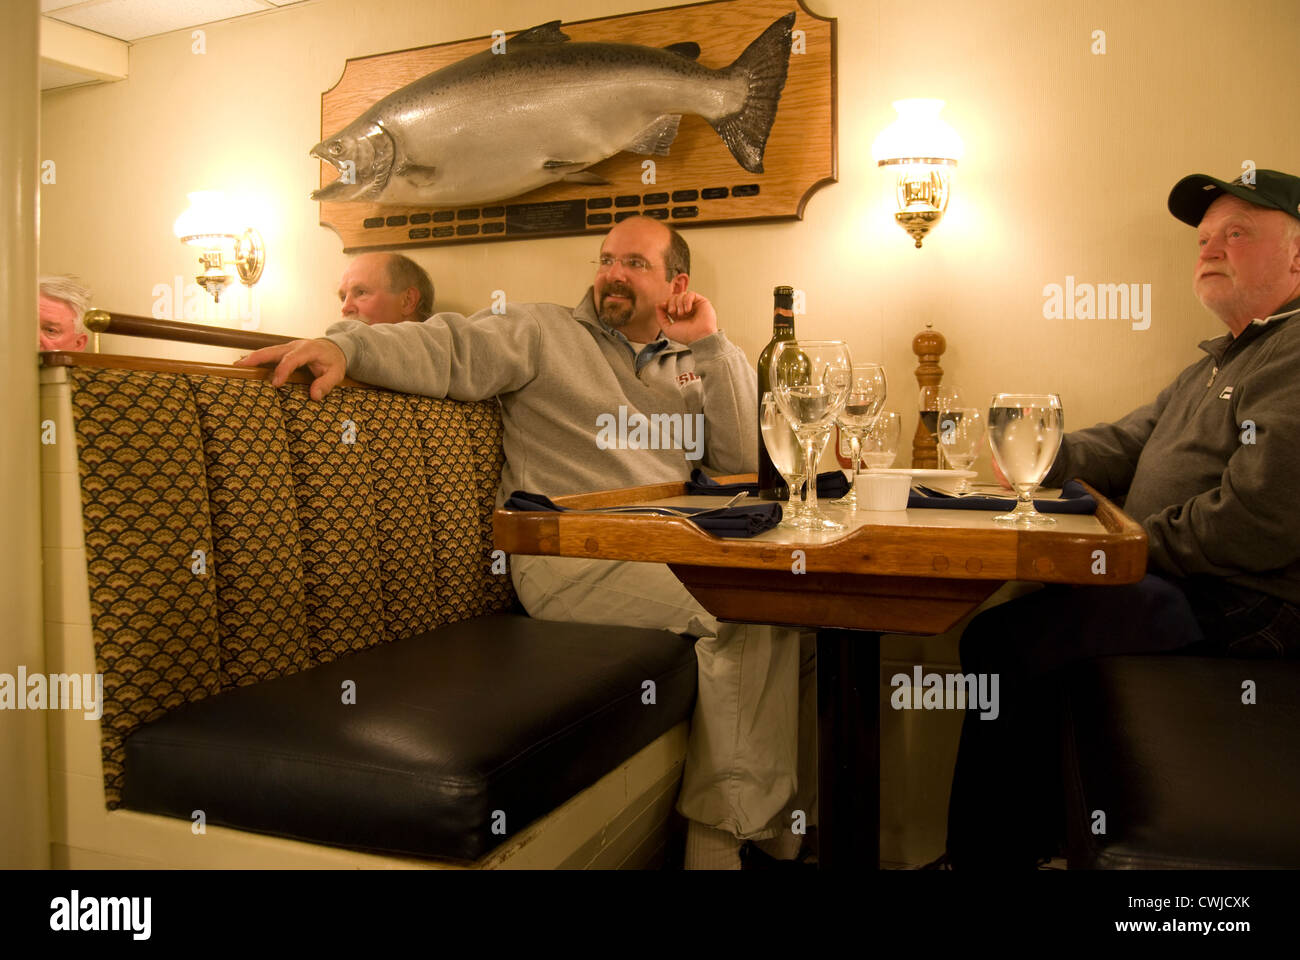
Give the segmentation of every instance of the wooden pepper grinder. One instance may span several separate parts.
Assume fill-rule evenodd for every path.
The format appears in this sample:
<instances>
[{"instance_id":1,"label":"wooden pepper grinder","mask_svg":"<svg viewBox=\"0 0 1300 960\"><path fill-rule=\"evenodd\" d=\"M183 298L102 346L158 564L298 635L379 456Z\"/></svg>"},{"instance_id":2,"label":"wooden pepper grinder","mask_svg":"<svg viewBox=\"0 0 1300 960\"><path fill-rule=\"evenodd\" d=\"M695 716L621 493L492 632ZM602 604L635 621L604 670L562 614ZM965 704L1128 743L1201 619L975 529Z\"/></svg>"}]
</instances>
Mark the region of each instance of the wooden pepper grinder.
<instances>
[{"instance_id":1,"label":"wooden pepper grinder","mask_svg":"<svg viewBox=\"0 0 1300 960\"><path fill-rule=\"evenodd\" d=\"M946 340L942 334L932 330L932 325L927 323L926 328L915 336L912 342L912 349L920 361L914 372L917 381L923 391L928 387L936 391L943 377L943 370L938 361L946 349ZM912 448L912 468L938 469L935 433L925 425L925 411L921 410ZM937 409L932 418L937 421Z\"/></svg>"}]
</instances>

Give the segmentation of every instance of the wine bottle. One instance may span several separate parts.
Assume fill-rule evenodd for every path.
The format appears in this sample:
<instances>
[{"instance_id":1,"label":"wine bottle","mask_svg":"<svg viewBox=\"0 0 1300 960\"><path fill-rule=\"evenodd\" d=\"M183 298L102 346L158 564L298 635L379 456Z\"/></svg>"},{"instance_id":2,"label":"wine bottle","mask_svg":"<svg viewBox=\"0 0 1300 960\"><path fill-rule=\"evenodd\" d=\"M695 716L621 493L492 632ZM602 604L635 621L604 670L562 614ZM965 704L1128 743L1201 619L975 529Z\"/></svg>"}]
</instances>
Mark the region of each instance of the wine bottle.
<instances>
[{"instance_id":1,"label":"wine bottle","mask_svg":"<svg viewBox=\"0 0 1300 960\"><path fill-rule=\"evenodd\" d=\"M789 286L776 286L774 292L773 336L760 355L757 370L760 407L763 395L771 389L771 360L777 344L782 341L795 339L793 311L793 288ZM758 497L768 500L786 500L790 492L787 485L773 464L762 437L760 408L758 431Z\"/></svg>"}]
</instances>

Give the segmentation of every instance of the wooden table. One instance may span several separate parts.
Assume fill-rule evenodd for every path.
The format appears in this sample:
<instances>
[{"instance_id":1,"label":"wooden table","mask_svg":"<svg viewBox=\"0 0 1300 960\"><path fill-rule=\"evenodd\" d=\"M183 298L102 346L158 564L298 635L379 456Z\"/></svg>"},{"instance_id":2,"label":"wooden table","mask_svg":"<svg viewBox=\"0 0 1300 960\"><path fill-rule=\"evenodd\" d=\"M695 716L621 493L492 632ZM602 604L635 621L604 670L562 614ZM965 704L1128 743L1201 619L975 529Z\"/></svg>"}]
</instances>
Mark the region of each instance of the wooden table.
<instances>
[{"instance_id":1,"label":"wooden table","mask_svg":"<svg viewBox=\"0 0 1300 960\"><path fill-rule=\"evenodd\" d=\"M879 865L879 686L877 642L881 632L936 634L950 628L1008 580L1097 585L1134 583L1146 573L1146 537L1140 526L1093 490L1099 505L1096 515L1055 515L1055 528L1026 530L995 525L986 511L917 509L892 513L854 512L822 503L826 514L846 524L846 531L822 534L775 529L750 539L716 539L682 518L594 514L497 511L494 516L495 546L512 553L666 563L704 608L719 619L818 628L819 862L822 867ZM577 510L635 503L715 507L718 498L684 496L683 482L553 498L557 505ZM753 480L751 476L719 478L721 482Z\"/></svg>"}]
</instances>

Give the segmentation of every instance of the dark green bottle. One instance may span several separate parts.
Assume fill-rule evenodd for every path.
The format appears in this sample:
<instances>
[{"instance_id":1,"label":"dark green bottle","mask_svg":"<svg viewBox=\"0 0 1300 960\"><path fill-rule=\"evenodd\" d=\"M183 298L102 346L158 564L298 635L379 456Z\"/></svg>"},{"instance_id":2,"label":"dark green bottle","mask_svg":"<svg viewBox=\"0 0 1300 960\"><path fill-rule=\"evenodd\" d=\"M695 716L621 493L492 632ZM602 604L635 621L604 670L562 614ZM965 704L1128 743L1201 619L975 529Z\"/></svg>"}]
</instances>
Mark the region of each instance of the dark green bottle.
<instances>
[{"instance_id":1,"label":"dark green bottle","mask_svg":"<svg viewBox=\"0 0 1300 960\"><path fill-rule=\"evenodd\" d=\"M774 291L773 335L761 354L757 366L759 407L758 438L758 497L767 500L786 500L790 492L787 485L773 464L763 441L761 426L761 404L764 394L771 390L771 368L772 356L779 341L795 340L793 308L793 288L789 286L776 286Z\"/></svg>"}]
</instances>

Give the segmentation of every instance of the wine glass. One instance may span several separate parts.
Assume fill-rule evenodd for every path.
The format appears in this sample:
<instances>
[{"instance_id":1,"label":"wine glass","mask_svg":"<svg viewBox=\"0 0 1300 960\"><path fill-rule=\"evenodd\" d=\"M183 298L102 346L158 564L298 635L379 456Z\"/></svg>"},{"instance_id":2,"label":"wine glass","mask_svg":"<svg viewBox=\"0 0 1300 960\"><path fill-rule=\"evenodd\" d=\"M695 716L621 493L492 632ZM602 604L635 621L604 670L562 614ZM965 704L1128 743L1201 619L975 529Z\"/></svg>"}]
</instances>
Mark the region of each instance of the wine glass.
<instances>
[{"instance_id":1,"label":"wine glass","mask_svg":"<svg viewBox=\"0 0 1300 960\"><path fill-rule=\"evenodd\" d=\"M885 411L879 414L865 434L862 443L862 457L869 470L890 468L896 458L901 437L902 417L894 411Z\"/></svg>"},{"instance_id":2,"label":"wine glass","mask_svg":"<svg viewBox=\"0 0 1300 960\"><path fill-rule=\"evenodd\" d=\"M978 454L985 430L985 416L978 407L952 407L941 410L938 421L939 441L945 461L956 470L967 471ZM955 493L965 493L969 491L968 479L963 476L959 480Z\"/></svg>"},{"instance_id":3,"label":"wine glass","mask_svg":"<svg viewBox=\"0 0 1300 960\"><path fill-rule=\"evenodd\" d=\"M781 411L771 391L763 393L760 405L760 422L763 441L774 466L785 481L789 490L789 498L781 525L791 529L802 513L801 489L804 482L804 462L798 440L789 421Z\"/></svg>"},{"instance_id":4,"label":"wine glass","mask_svg":"<svg viewBox=\"0 0 1300 960\"><path fill-rule=\"evenodd\" d=\"M814 519L809 524L804 524L804 520L807 516L807 482L805 477L800 477L798 487L791 493L791 501L798 504L798 509L795 514L795 524L807 529L824 529L820 522ZM814 438L814 464L820 463L829 442L832 430L829 425L819 431ZM799 444L799 470L805 469L803 447ZM786 418L787 426L790 421Z\"/></svg>"},{"instance_id":5,"label":"wine glass","mask_svg":"<svg viewBox=\"0 0 1300 960\"><path fill-rule=\"evenodd\" d=\"M857 507L857 482L861 460L863 438L870 427L875 421L886 399L887 383L883 367L877 363L865 363L852 366L852 384L844 409L837 418L837 422L850 441L853 459L853 481L847 494L831 503L852 508Z\"/></svg>"},{"instance_id":6,"label":"wine glass","mask_svg":"<svg viewBox=\"0 0 1300 960\"><path fill-rule=\"evenodd\" d=\"M817 506L816 481L817 454L827 438L835 419L844 408L852 386L852 359L847 344L842 341L820 341L799 340L781 342L773 353L771 382L777 403L792 425L804 452L805 462L806 493L803 513L793 522L802 529L843 530L843 525L826 517Z\"/></svg>"},{"instance_id":7,"label":"wine glass","mask_svg":"<svg viewBox=\"0 0 1300 960\"><path fill-rule=\"evenodd\" d=\"M935 439L936 445L936 465L942 470L945 465L943 451L938 438L938 421L940 413L944 410L953 407L964 407L972 405L963 401L964 394L960 387L953 384L940 383L921 387L918 402L922 423Z\"/></svg>"},{"instance_id":8,"label":"wine glass","mask_svg":"<svg viewBox=\"0 0 1300 960\"><path fill-rule=\"evenodd\" d=\"M1033 492L1051 467L1059 449L1063 434L1063 414L1059 396L1047 394L997 394L990 402L988 425L990 445L995 463L1017 493L1018 501L1013 513L994 516L994 521L1029 526L1055 524L1055 519L1036 512L1032 498Z\"/></svg>"},{"instance_id":9,"label":"wine glass","mask_svg":"<svg viewBox=\"0 0 1300 960\"><path fill-rule=\"evenodd\" d=\"M937 387L935 398L939 415L936 419L936 424L943 419L947 412L953 410L959 410L976 405L967 401L964 393L960 387L951 383L942 383ZM952 469L952 463L948 459L949 447L942 443L941 430L936 433L938 455L937 464L942 469Z\"/></svg>"}]
</instances>

